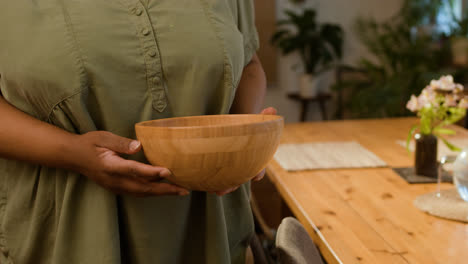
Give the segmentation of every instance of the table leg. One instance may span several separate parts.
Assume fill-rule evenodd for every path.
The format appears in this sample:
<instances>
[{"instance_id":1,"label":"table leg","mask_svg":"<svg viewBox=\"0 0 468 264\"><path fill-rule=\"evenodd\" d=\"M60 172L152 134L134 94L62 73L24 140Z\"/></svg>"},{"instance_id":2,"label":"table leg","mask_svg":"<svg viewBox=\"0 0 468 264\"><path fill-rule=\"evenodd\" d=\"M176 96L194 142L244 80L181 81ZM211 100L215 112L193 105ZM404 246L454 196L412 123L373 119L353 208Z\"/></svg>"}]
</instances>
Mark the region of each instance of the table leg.
<instances>
[{"instance_id":1,"label":"table leg","mask_svg":"<svg viewBox=\"0 0 468 264\"><path fill-rule=\"evenodd\" d=\"M305 122L306 120L307 109L308 103L307 101L303 101L302 103L301 116L301 122Z\"/></svg>"},{"instance_id":2,"label":"table leg","mask_svg":"<svg viewBox=\"0 0 468 264\"><path fill-rule=\"evenodd\" d=\"M319 105L322 115L322 119L324 120L328 120L327 115L325 103L323 100L319 100Z\"/></svg>"}]
</instances>

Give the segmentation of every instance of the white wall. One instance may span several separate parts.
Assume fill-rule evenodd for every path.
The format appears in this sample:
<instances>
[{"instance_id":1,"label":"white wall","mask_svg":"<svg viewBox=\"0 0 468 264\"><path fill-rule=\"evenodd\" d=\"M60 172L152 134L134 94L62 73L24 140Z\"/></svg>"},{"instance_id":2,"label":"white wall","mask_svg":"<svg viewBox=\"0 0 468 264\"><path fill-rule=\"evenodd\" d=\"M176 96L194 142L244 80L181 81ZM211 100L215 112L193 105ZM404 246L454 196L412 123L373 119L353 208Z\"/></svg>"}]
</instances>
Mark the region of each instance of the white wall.
<instances>
[{"instance_id":1,"label":"white wall","mask_svg":"<svg viewBox=\"0 0 468 264\"><path fill-rule=\"evenodd\" d=\"M287 9L300 10L305 7L314 7L317 11L319 22L331 22L340 24L344 28L345 36L344 55L343 62L349 64L356 64L361 57L366 55L367 51L360 43L353 31L353 26L357 17L362 16L370 16L384 20L393 16L398 10L403 0L306 0L305 3L299 6L291 3L287 0L276 0L277 6L277 15L278 19L284 18L283 11ZM286 93L298 90L297 78L298 74L292 71L291 67L296 64L301 64L297 55L291 55L286 57L279 55L278 64L278 85L275 87L269 87L266 100L265 105L276 107L285 118L286 122L299 122L299 103L287 99ZM308 111L308 121L321 120L320 112L317 105L310 105ZM328 80L321 86L323 90L327 90L334 80L334 73L329 73L326 79ZM333 109L333 102L331 102L329 114L331 116Z\"/></svg>"}]
</instances>

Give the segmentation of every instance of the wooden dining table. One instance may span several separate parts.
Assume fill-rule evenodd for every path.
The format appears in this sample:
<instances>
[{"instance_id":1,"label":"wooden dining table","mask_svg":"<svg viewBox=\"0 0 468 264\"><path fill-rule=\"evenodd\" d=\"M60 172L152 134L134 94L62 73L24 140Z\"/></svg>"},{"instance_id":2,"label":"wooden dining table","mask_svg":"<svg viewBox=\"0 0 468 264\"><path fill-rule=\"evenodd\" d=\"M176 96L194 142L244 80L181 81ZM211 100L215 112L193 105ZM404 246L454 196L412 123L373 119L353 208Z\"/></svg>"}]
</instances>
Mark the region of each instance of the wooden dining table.
<instances>
[{"instance_id":1,"label":"wooden dining table","mask_svg":"<svg viewBox=\"0 0 468 264\"><path fill-rule=\"evenodd\" d=\"M386 162L388 167L376 168L312 170L293 172L286 171L274 160L267 166L267 174L275 185L282 197L293 213L304 226L328 263L364 263L375 264L386 263L459 264L468 263L468 224L439 218L422 212L413 205L414 199L419 195L436 191L436 184L409 184L391 169L397 167L409 167L413 165L413 154L409 154L397 141L405 140L412 125L419 121L415 118L339 121L291 124L285 126L281 143L297 143L347 141L356 141ZM458 126L453 126L457 133L454 137L468 138L468 131ZM453 184L443 183L441 189L455 188Z\"/></svg>"}]
</instances>

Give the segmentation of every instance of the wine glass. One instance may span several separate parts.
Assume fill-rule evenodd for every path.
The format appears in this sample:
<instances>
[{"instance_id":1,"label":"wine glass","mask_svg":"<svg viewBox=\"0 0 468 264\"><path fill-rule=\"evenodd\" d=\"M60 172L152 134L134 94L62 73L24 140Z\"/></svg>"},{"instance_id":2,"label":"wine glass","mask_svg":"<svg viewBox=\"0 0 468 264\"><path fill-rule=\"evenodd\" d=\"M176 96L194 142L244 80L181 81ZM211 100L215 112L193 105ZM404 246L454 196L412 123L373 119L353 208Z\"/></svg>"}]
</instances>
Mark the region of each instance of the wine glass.
<instances>
[{"instance_id":1,"label":"wine glass","mask_svg":"<svg viewBox=\"0 0 468 264\"><path fill-rule=\"evenodd\" d=\"M439 164L438 170L437 185L437 189L436 196L439 197L441 196L441 185L444 169L444 168L452 165L455 161L457 157L458 156L450 155L445 155L447 156L442 156L440 161ZM451 169L447 169L447 171L452 171L452 167Z\"/></svg>"}]
</instances>

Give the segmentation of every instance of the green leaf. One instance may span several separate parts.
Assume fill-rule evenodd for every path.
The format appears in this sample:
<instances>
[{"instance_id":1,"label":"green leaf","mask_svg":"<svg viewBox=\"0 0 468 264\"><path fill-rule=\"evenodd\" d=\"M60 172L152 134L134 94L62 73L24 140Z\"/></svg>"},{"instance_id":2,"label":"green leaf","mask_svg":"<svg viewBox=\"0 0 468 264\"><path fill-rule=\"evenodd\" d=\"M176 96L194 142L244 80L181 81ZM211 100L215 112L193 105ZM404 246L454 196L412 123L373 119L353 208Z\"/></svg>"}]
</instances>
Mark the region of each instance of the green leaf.
<instances>
[{"instance_id":1,"label":"green leaf","mask_svg":"<svg viewBox=\"0 0 468 264\"><path fill-rule=\"evenodd\" d=\"M461 149L452 144L445 139L439 136L438 136L450 150L458 152L462 150Z\"/></svg>"},{"instance_id":2,"label":"green leaf","mask_svg":"<svg viewBox=\"0 0 468 264\"><path fill-rule=\"evenodd\" d=\"M288 20L280 20L277 22L277 26L287 25L292 23L292 21Z\"/></svg>"},{"instance_id":3,"label":"green leaf","mask_svg":"<svg viewBox=\"0 0 468 264\"><path fill-rule=\"evenodd\" d=\"M270 40L272 44L274 44L280 40L283 39L289 38L290 36L290 32L287 30L279 30L272 36L271 40Z\"/></svg>"},{"instance_id":4,"label":"green leaf","mask_svg":"<svg viewBox=\"0 0 468 264\"><path fill-rule=\"evenodd\" d=\"M409 147L409 145L414 133L418 127L419 125L417 124L415 125L413 125L410 129L406 142L406 148L408 152L409 155L411 153Z\"/></svg>"},{"instance_id":5,"label":"green leaf","mask_svg":"<svg viewBox=\"0 0 468 264\"><path fill-rule=\"evenodd\" d=\"M433 129L434 133L438 134L449 135L454 135L457 133L454 130L448 129L437 127Z\"/></svg>"},{"instance_id":6,"label":"green leaf","mask_svg":"<svg viewBox=\"0 0 468 264\"><path fill-rule=\"evenodd\" d=\"M299 19L299 17L294 11L290 10L285 10L284 14L285 13L288 16L291 21L295 21Z\"/></svg>"},{"instance_id":7,"label":"green leaf","mask_svg":"<svg viewBox=\"0 0 468 264\"><path fill-rule=\"evenodd\" d=\"M449 115L447 119L447 122L450 124L456 123L464 117L466 113L466 109L455 107L451 107L448 109Z\"/></svg>"},{"instance_id":8,"label":"green leaf","mask_svg":"<svg viewBox=\"0 0 468 264\"><path fill-rule=\"evenodd\" d=\"M434 117L434 113L432 107L426 107L422 109L419 112L421 116L420 121L420 132L425 135L428 135L432 133L432 125Z\"/></svg>"}]
</instances>

